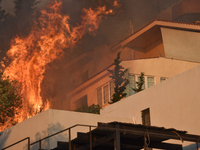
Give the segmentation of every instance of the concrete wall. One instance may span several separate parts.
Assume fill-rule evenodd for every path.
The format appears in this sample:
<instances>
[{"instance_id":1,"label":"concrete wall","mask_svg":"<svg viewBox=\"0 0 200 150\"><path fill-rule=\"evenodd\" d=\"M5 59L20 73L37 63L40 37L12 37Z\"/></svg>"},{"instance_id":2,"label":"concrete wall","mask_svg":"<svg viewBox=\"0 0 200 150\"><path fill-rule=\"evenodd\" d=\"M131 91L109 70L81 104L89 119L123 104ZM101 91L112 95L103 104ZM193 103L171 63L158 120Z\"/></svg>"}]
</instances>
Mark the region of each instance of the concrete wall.
<instances>
[{"instance_id":1,"label":"concrete wall","mask_svg":"<svg viewBox=\"0 0 200 150\"><path fill-rule=\"evenodd\" d=\"M49 135L49 130L48 132L49 126L49 110L44 112L43 112L38 115L37 115L18 124L12 127L7 129L4 131L0 133L0 149L8 146L18 141L27 137L30 137L31 139L31 143L36 141ZM27 140L17 145L10 148L7 149L9 150L27 150L27 144L28 144ZM42 143L44 144L44 148L49 148L49 140L46 140ZM40 144L36 144L32 146L31 150L34 150L38 149L39 145Z\"/></svg>"},{"instance_id":2,"label":"concrete wall","mask_svg":"<svg viewBox=\"0 0 200 150\"><path fill-rule=\"evenodd\" d=\"M168 58L172 58L176 59L185 60L196 62L200 62L200 40L200 34L197 32L186 31L173 29L165 28L161 28L165 52L166 57Z\"/></svg>"},{"instance_id":3,"label":"concrete wall","mask_svg":"<svg viewBox=\"0 0 200 150\"><path fill-rule=\"evenodd\" d=\"M168 128L174 128L180 130L185 130L189 132L187 133L200 135L200 126L199 128L200 120L200 100L199 102L200 97L199 93L200 83L199 76L200 78L200 65L194 68L180 74L147 89L111 105L106 107L101 110L101 115L106 115L124 117L124 116L129 117L134 117L137 124L142 124L141 115L141 111L147 108L150 108L151 125L156 126L162 126Z\"/></svg>"},{"instance_id":4,"label":"concrete wall","mask_svg":"<svg viewBox=\"0 0 200 150\"><path fill-rule=\"evenodd\" d=\"M158 58L146 59L136 60L124 61L120 64L125 68L128 68L130 73L138 75L142 72L144 72L146 76L151 76L155 77L155 82L156 84L160 82L160 77L170 78L180 73L199 65L199 63L190 62L171 59L161 58L162 57ZM109 72L106 70L96 76L78 87L70 93L69 92L68 97L71 101L71 108L72 110L76 109L76 106L75 101L87 94L88 101L88 105L97 104L97 92L96 90L101 86L112 80L109 76Z\"/></svg>"},{"instance_id":5,"label":"concrete wall","mask_svg":"<svg viewBox=\"0 0 200 150\"><path fill-rule=\"evenodd\" d=\"M157 57L157 58L161 57L165 57L165 53L164 48L162 41L156 41L158 42L154 43L146 48L145 53L145 58L153 58Z\"/></svg>"},{"instance_id":6,"label":"concrete wall","mask_svg":"<svg viewBox=\"0 0 200 150\"><path fill-rule=\"evenodd\" d=\"M18 124L17 125L10 128L1 133L0 140L0 149L12 144L26 137L30 137L32 143L40 139L57 132L72 126L76 124L95 125L97 125L97 122L108 122L117 121L131 123L133 122L131 118L123 117L124 118L116 117L104 116L92 114L66 111L49 109L50 110L48 110L37 115ZM45 141L42 142L42 147L43 149L47 149L56 147L57 143L57 141L68 141L68 132L66 131ZM82 132L88 132L90 128L82 127L77 127L72 129L72 138L76 138L77 131ZM27 150L27 141L24 142L8 149L9 150ZM31 150L38 150L39 146L38 144L37 144L33 146L32 145Z\"/></svg>"},{"instance_id":7,"label":"concrete wall","mask_svg":"<svg viewBox=\"0 0 200 150\"><path fill-rule=\"evenodd\" d=\"M144 71L145 75L154 76L156 80L156 84L160 82L160 77L163 77L170 78L176 75L192 68L199 65L199 63L190 62L186 61L177 60L173 59L169 59L160 57L160 58L147 59L135 60L128 61L124 61L120 64L125 68L129 68L129 73L135 74L139 74Z\"/></svg>"}]
</instances>

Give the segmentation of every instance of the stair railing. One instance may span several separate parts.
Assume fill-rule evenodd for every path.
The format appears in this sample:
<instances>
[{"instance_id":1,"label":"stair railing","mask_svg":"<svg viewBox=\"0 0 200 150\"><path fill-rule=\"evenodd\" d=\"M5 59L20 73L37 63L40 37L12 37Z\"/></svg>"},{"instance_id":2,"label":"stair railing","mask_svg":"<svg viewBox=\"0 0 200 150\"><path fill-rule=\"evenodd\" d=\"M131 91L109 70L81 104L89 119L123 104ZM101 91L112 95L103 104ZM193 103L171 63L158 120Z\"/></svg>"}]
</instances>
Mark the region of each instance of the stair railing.
<instances>
[{"instance_id":1,"label":"stair railing","mask_svg":"<svg viewBox=\"0 0 200 150\"><path fill-rule=\"evenodd\" d=\"M34 142L29 145L35 145L33 144L39 143L39 150L42 150L41 145L43 144L41 144L43 140L47 139L63 132L67 131L68 129L69 135L69 150L71 150L71 129L78 126L89 127L90 137L90 150L92 150L92 138L91 129L92 127L96 127L98 126L86 125L81 124L77 124L75 125L65 129L53 134L48 136L44 138Z\"/></svg>"},{"instance_id":2,"label":"stair railing","mask_svg":"<svg viewBox=\"0 0 200 150\"><path fill-rule=\"evenodd\" d=\"M4 150L21 142L27 139L28 141L28 150L30 150L30 146L35 144L38 143L39 143L39 150L42 150L42 144L41 144L43 140L47 139L61 133L67 131L68 129L69 135L69 150L71 150L72 149L71 144L71 129L76 127L79 126L85 127L89 127L90 137L90 150L92 150L92 135L91 130L92 126L93 128L95 127L107 129L114 130L122 130L124 129L120 129L105 127L101 127L90 125L77 124L75 125L74 125L70 127L55 133L39 140L34 142L30 144L30 137L25 138L17 142L2 149L0 150Z\"/></svg>"}]
</instances>

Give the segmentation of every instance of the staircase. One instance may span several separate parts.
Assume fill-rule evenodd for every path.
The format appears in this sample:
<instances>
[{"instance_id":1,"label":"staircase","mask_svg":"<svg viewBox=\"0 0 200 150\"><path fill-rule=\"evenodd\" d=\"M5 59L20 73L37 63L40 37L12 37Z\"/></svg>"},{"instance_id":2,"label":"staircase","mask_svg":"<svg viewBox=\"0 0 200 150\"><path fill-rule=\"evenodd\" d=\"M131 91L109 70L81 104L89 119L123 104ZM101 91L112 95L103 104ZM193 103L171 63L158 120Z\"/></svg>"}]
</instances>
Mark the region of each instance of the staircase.
<instances>
[{"instance_id":1,"label":"staircase","mask_svg":"<svg viewBox=\"0 0 200 150\"><path fill-rule=\"evenodd\" d=\"M86 133L79 132L77 133L77 137L71 141L71 150L83 150L90 149L90 146L91 146L93 150L98 150L102 149L106 150L109 149L114 149L114 133L113 129L106 129L102 128L105 127L105 124L101 123L98 123L98 127L90 132ZM51 150L69 150L69 142L64 142L58 141L57 143L57 147ZM91 144L92 145L90 145L90 141L92 141ZM90 139L90 135L91 133L91 137Z\"/></svg>"},{"instance_id":2,"label":"staircase","mask_svg":"<svg viewBox=\"0 0 200 150\"><path fill-rule=\"evenodd\" d=\"M200 141L200 136L198 135L187 134L187 132L173 129L174 128L168 129L163 128L165 127L146 126L137 124L132 124L117 122L113 122L109 123L98 123L98 126L85 125L77 124L68 128L48 136L32 143L30 143L30 137L25 138L13 144L0 150L4 150L17 144L23 141L28 141L28 150L30 150L30 146L35 145L33 144L39 143L39 150L45 150L42 147L42 141L49 138L66 131L70 132L69 133L69 142L61 141L57 141L57 147L50 150L109 150L113 149L118 150L139 150L143 149L149 150L147 149L152 148L170 150L182 150L182 144L166 143L165 141L170 139L175 140L187 141L191 142L196 143L196 147L198 150L198 141ZM78 126L89 127L89 132L85 133L79 132L77 133L77 137L71 141L71 129ZM91 128L96 128L92 130Z\"/></svg>"},{"instance_id":3,"label":"staircase","mask_svg":"<svg viewBox=\"0 0 200 150\"><path fill-rule=\"evenodd\" d=\"M197 137L192 135L187 135L185 131L180 131L173 129L167 129L158 127L138 125L123 123L115 122L113 122L109 123L98 123L98 127L94 129L87 133L78 132L77 137L70 142L60 142L62 141L57 142L57 147L52 150L110 150L114 149L119 150L140 150L144 148L147 150L149 150L149 148L153 148L171 150L182 150L182 145L178 144L165 143L163 141L171 139L175 139L180 140L181 136L183 141L183 139L191 141L192 138L195 141Z\"/></svg>"}]
</instances>

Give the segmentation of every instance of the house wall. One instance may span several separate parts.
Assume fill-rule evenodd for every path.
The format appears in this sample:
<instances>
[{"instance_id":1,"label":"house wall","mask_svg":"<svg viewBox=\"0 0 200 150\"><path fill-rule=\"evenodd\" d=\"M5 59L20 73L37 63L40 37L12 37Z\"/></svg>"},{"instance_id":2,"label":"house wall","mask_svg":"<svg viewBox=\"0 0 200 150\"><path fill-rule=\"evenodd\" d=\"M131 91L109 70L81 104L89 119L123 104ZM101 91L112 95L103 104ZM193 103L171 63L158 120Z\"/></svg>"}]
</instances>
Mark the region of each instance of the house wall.
<instances>
[{"instance_id":1,"label":"house wall","mask_svg":"<svg viewBox=\"0 0 200 150\"><path fill-rule=\"evenodd\" d=\"M161 58L144 59L138 60L124 61L120 64L125 68L127 68L129 69L129 73L135 74L139 74L138 75L142 72L144 72L145 75L154 76L156 80L156 84L160 82L160 77L163 77L170 78L180 73L190 69L194 67L199 65L199 63L190 62L186 61L177 60L173 59L169 59L160 57Z\"/></svg>"},{"instance_id":2,"label":"house wall","mask_svg":"<svg viewBox=\"0 0 200 150\"><path fill-rule=\"evenodd\" d=\"M147 76L151 76L155 77L155 82L156 84L160 82L160 77L170 78L180 73L199 65L199 63L190 62L171 59L162 58L160 57L161 58L143 59L137 60L123 61L121 64L123 67L129 69L129 73L139 75L142 71ZM104 71L93 78L89 80L72 91L72 92L68 93L68 98L70 99L71 103L71 108L72 110L76 109L76 104L75 102L82 97L87 94L88 102L88 106L92 105L93 104L97 104L97 89L101 86L112 80L109 76L109 72L106 70Z\"/></svg>"},{"instance_id":3,"label":"house wall","mask_svg":"<svg viewBox=\"0 0 200 150\"><path fill-rule=\"evenodd\" d=\"M6 130L1 134L0 139L0 149L12 144L26 137L30 137L32 143L40 139L57 132L77 124L92 125L97 126L97 122L106 122L104 123L115 121L131 123L133 122L131 118L126 118L128 117L123 118L106 116L97 115L93 114L83 113L74 112L50 109L37 115L18 124ZM57 145L57 141L68 141L68 131L66 131L43 142L42 143L42 149L51 149L56 147ZM76 137L78 131L81 132L87 132L89 131L89 127L77 127L72 129L71 128L72 139ZM8 149L9 150L27 150L27 143L26 141L22 143ZM32 145L31 150L37 150L39 149L39 145L37 144L33 146Z\"/></svg>"},{"instance_id":4,"label":"house wall","mask_svg":"<svg viewBox=\"0 0 200 150\"><path fill-rule=\"evenodd\" d=\"M199 110L200 103L199 99L200 99L199 91L200 83L199 76L200 78L200 66L191 69L156 85L151 87L136 94L128 97L125 99L111 105L101 109L101 115L106 115L124 117L124 116L129 117L133 117L136 121L137 125L142 123L141 115L141 111L147 108L151 108L150 109L151 126L162 126L168 128L173 128L188 131L188 133L193 134L200 135L200 130L199 126L200 122L200 108Z\"/></svg>"},{"instance_id":5,"label":"house wall","mask_svg":"<svg viewBox=\"0 0 200 150\"><path fill-rule=\"evenodd\" d=\"M199 51L200 45L200 35L198 32L186 31L173 29L165 28L161 28L162 35L165 52L166 57L169 58L184 60L196 62L200 62L200 49Z\"/></svg>"},{"instance_id":6,"label":"house wall","mask_svg":"<svg viewBox=\"0 0 200 150\"><path fill-rule=\"evenodd\" d=\"M30 137L30 142L32 143L36 141L49 135L49 130L48 132L49 126L49 111L47 111L40 113L41 114L35 116L20 123L12 127L7 129L0 133L0 149L1 149L10 145L18 141L27 137ZM27 150L27 146L28 142L27 140L23 142L12 147L8 148L8 150ZM44 146L44 148L49 149L49 141L48 139L43 142ZM31 147L31 150L38 150L39 144L36 144Z\"/></svg>"},{"instance_id":7,"label":"house wall","mask_svg":"<svg viewBox=\"0 0 200 150\"><path fill-rule=\"evenodd\" d=\"M155 58L158 57L156 58L161 57L165 57L165 53L163 44L161 40L160 40L156 42L146 48L144 56L146 57L144 58Z\"/></svg>"}]
</instances>

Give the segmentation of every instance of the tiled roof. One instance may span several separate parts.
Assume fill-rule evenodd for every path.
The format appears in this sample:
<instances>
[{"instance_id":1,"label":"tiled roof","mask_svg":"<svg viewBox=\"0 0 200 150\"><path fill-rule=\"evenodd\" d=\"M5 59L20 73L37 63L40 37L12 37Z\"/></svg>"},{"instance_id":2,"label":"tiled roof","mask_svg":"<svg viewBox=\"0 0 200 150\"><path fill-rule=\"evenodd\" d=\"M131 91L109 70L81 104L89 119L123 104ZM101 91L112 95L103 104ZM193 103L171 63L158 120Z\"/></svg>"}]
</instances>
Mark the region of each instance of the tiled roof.
<instances>
[{"instance_id":1,"label":"tiled roof","mask_svg":"<svg viewBox=\"0 0 200 150\"><path fill-rule=\"evenodd\" d=\"M183 24L191 25L195 25L200 26L200 21L192 22L194 23L187 22L175 21L167 20L156 18L150 23L150 24L155 21L159 21L172 23ZM149 25L149 24L148 23L148 25Z\"/></svg>"}]
</instances>

